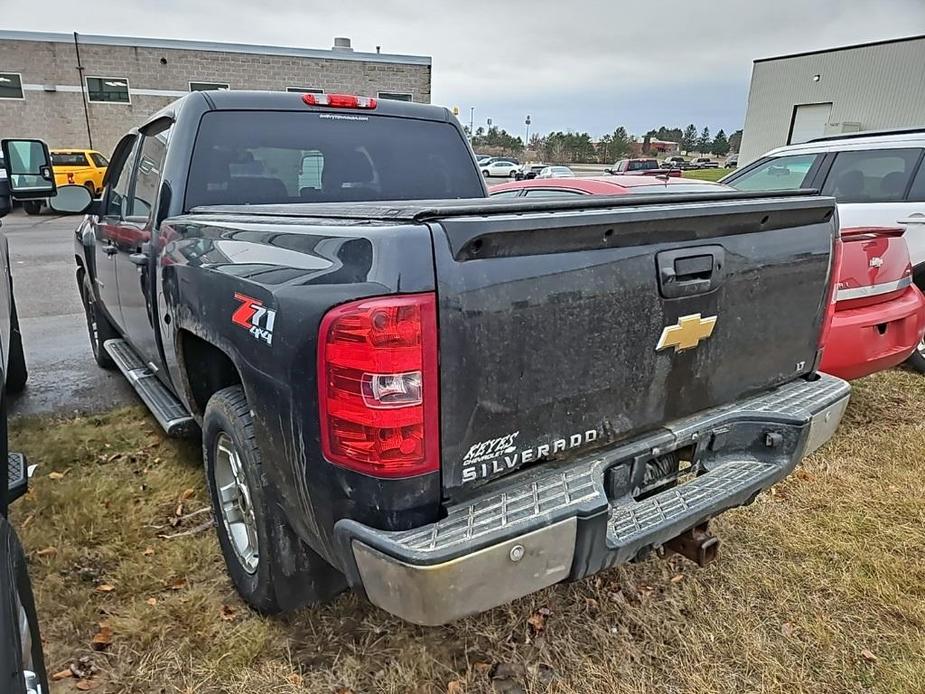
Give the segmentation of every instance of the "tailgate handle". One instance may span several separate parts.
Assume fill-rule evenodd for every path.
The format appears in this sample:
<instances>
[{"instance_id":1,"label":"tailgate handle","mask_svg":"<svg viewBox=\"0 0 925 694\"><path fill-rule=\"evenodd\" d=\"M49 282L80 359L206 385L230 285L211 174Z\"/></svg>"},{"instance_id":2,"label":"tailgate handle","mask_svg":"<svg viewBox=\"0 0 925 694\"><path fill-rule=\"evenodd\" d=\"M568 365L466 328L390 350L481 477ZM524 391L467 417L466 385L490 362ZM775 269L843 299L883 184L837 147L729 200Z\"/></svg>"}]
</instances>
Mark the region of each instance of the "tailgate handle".
<instances>
[{"instance_id":1,"label":"tailgate handle","mask_svg":"<svg viewBox=\"0 0 925 694\"><path fill-rule=\"evenodd\" d=\"M709 292L715 289L723 282L724 250L722 246L701 246L657 253L660 294L665 298L677 298L697 295Z\"/></svg>"}]
</instances>

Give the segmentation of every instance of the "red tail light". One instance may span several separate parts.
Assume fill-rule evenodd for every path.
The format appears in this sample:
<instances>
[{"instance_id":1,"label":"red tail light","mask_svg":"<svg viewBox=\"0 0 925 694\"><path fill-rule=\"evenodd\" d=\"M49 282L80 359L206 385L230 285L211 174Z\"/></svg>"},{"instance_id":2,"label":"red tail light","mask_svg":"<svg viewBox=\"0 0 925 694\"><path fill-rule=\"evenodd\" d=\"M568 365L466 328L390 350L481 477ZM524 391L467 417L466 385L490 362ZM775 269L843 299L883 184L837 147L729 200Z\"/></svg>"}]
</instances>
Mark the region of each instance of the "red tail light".
<instances>
[{"instance_id":1,"label":"red tail light","mask_svg":"<svg viewBox=\"0 0 925 694\"><path fill-rule=\"evenodd\" d=\"M826 346L836 310L838 284L841 272L843 248L843 243L840 236L836 236L833 240L830 267L829 282L827 290L826 305L822 329L819 342L819 351L822 352Z\"/></svg>"},{"instance_id":2,"label":"red tail light","mask_svg":"<svg viewBox=\"0 0 925 694\"><path fill-rule=\"evenodd\" d=\"M439 401L437 367L436 303L433 293L384 297L357 301L334 308L324 316L320 328L318 348L318 375L322 452L327 460L337 465L374 476L392 478L425 474L439 469Z\"/></svg>"},{"instance_id":3,"label":"red tail light","mask_svg":"<svg viewBox=\"0 0 925 694\"><path fill-rule=\"evenodd\" d=\"M341 108L374 109L377 107L377 99L370 97L362 97L354 95L340 94L315 94L307 93L302 95L303 102L308 105L315 105Z\"/></svg>"}]
</instances>

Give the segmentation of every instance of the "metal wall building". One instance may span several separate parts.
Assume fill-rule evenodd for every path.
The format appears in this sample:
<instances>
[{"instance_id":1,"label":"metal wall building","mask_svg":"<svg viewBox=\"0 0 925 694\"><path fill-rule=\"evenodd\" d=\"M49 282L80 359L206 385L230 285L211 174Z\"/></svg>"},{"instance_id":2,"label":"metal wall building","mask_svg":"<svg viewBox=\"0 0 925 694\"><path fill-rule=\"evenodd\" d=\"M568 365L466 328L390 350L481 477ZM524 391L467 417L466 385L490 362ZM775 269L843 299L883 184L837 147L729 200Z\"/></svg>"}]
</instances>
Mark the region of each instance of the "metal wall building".
<instances>
[{"instance_id":1,"label":"metal wall building","mask_svg":"<svg viewBox=\"0 0 925 694\"><path fill-rule=\"evenodd\" d=\"M757 60L754 62L739 162L740 166L779 146L804 142L824 135L865 130L925 126L925 35Z\"/></svg>"},{"instance_id":2,"label":"metal wall building","mask_svg":"<svg viewBox=\"0 0 925 694\"><path fill-rule=\"evenodd\" d=\"M341 92L430 103L431 92L431 57L359 52L352 50L349 39L335 39L334 47L324 50L177 40L12 31L0 31L0 137L39 137L53 147L74 148L92 147L108 156L123 133L170 102L192 90L217 88L292 91Z\"/></svg>"}]
</instances>

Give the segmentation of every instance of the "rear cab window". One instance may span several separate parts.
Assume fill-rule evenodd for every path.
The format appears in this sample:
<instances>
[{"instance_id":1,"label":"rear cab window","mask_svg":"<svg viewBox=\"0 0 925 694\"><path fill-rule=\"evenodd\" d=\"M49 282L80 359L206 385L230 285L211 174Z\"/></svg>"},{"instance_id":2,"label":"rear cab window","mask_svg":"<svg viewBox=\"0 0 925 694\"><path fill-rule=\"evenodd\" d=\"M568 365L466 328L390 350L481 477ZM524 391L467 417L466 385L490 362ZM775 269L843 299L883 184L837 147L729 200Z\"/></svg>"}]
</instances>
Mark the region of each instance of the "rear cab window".
<instances>
[{"instance_id":1,"label":"rear cab window","mask_svg":"<svg viewBox=\"0 0 925 694\"><path fill-rule=\"evenodd\" d=\"M898 202L904 200L914 172L921 158L922 150L917 148L844 151L837 154L822 187L821 194L834 196L838 202L849 203L882 202Z\"/></svg>"},{"instance_id":2,"label":"rear cab window","mask_svg":"<svg viewBox=\"0 0 925 694\"><path fill-rule=\"evenodd\" d=\"M202 119L193 152L184 208L220 204L255 204L461 198L484 197L481 176L459 131L449 123L407 118L348 113L281 111L225 111L207 112Z\"/></svg>"},{"instance_id":3,"label":"rear cab window","mask_svg":"<svg viewBox=\"0 0 925 694\"><path fill-rule=\"evenodd\" d=\"M790 155L772 158L745 172L733 180L728 184L741 191L795 190L801 188L808 187L808 179L810 171L822 155L814 153L808 154Z\"/></svg>"},{"instance_id":4,"label":"rear cab window","mask_svg":"<svg viewBox=\"0 0 925 694\"><path fill-rule=\"evenodd\" d=\"M60 152L56 153L51 153L52 166L69 167L86 167L90 165L85 153L79 152Z\"/></svg>"}]
</instances>

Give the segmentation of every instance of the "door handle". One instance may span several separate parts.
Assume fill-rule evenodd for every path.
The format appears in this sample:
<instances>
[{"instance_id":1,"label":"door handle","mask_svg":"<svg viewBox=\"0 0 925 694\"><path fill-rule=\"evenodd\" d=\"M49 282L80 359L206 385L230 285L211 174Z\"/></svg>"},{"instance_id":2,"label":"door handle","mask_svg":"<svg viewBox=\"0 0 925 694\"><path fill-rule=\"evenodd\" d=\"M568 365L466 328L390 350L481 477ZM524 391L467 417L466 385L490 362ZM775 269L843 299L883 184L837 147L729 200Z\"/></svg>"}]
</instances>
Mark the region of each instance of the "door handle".
<instances>
[{"instance_id":1,"label":"door handle","mask_svg":"<svg viewBox=\"0 0 925 694\"><path fill-rule=\"evenodd\" d=\"M119 251L118 250L115 246L111 245L106 245L103 250L105 254L110 256L115 254Z\"/></svg>"}]
</instances>

